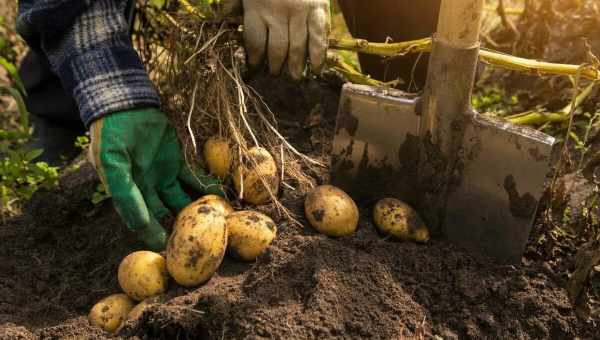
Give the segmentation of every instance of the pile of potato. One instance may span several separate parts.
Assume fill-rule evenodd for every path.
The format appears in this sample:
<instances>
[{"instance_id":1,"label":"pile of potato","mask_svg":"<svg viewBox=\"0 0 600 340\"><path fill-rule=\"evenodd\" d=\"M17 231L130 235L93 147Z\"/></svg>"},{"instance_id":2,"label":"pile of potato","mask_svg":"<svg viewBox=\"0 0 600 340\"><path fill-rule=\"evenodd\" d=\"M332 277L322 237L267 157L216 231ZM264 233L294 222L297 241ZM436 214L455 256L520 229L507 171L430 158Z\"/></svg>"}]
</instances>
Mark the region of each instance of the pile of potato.
<instances>
[{"instance_id":1,"label":"pile of potato","mask_svg":"<svg viewBox=\"0 0 600 340\"><path fill-rule=\"evenodd\" d=\"M118 268L118 280L121 287L125 294L116 294L106 297L93 306L89 314L88 318L91 324L98 326L109 332L115 332L125 320L131 319L140 314L151 304L150 300L165 292L168 286L168 276L165 258L157 253L149 251L137 251L125 257ZM137 306L135 301L141 301Z\"/></svg>"},{"instance_id":2,"label":"pile of potato","mask_svg":"<svg viewBox=\"0 0 600 340\"><path fill-rule=\"evenodd\" d=\"M265 252L276 237L277 227L271 218L261 213L252 211L235 211L228 201L219 196L208 195L192 203L179 213L167 245L165 256L149 251L138 251L126 256L118 268L118 281L124 293L114 294L103 299L93 306L89 314L90 324L99 326L109 332L115 332L126 320L135 318L141 315L145 309L160 300L162 294L167 290L170 277L181 286L190 287L199 286L209 280L221 265L226 252L230 253L232 257L245 261L252 261ZM221 138L213 137L206 142L203 149L204 156L209 172L225 182L230 175L241 199L249 203L257 205L269 203L279 190L279 180L275 161L269 152L262 148L253 148L249 150L249 158L243 163L236 164L231 172L233 158L229 142Z\"/></svg>"},{"instance_id":3,"label":"pile of potato","mask_svg":"<svg viewBox=\"0 0 600 340\"><path fill-rule=\"evenodd\" d=\"M277 227L270 217L255 211L235 211L228 201L219 196L207 195L187 206L178 216L167 245L165 256L149 251L137 251L124 258L118 269L118 281L123 292L106 297L93 306L89 315L90 323L101 327L109 332L115 332L126 320L138 317L151 305L161 300L162 294L166 292L171 278L181 286L190 287L198 286L208 281L221 265L226 252L236 259L252 261L265 252L276 237ZM359 220L359 210L353 199L340 189L330 185L324 185L316 188L307 195L304 206L306 216L311 225L319 232L332 237L348 236L356 231ZM249 203L257 205L268 203L278 193L279 185L276 162L266 149L252 148L247 163L234 165L232 180L240 198ZM383 234L393 236L404 241L428 242L429 231L416 212L408 205L396 199L386 198L376 204L373 212L375 225ZM203 151L209 172L224 181L231 174L232 162L231 149L227 141L219 138L211 138L205 143Z\"/></svg>"},{"instance_id":4,"label":"pile of potato","mask_svg":"<svg viewBox=\"0 0 600 340\"><path fill-rule=\"evenodd\" d=\"M254 147L248 150L248 154L247 159L237 161L233 168L233 174L231 171L233 159L230 144L227 140L219 137L212 137L207 140L203 149L205 163L210 173L218 178L222 181L226 181L231 174L234 186L240 198L249 203L256 205L262 205L270 202L272 198L277 195L279 188L279 179L277 166L273 157L266 149L259 147Z\"/></svg>"},{"instance_id":5,"label":"pile of potato","mask_svg":"<svg viewBox=\"0 0 600 340\"><path fill-rule=\"evenodd\" d=\"M165 256L149 251L137 251L124 258L118 269L118 280L121 288L125 294L114 294L103 299L91 308L89 319L91 324L101 327L109 332L114 332L127 320L139 317L145 309L160 300L161 295L167 290L170 277L180 285L187 287L195 287L207 282L218 269L227 250L236 258L246 261L252 261L265 252L276 236L277 228L271 218L259 212L247 211L236 212L225 199L214 195L208 195L191 204L180 213L168 242Z\"/></svg>"}]
</instances>

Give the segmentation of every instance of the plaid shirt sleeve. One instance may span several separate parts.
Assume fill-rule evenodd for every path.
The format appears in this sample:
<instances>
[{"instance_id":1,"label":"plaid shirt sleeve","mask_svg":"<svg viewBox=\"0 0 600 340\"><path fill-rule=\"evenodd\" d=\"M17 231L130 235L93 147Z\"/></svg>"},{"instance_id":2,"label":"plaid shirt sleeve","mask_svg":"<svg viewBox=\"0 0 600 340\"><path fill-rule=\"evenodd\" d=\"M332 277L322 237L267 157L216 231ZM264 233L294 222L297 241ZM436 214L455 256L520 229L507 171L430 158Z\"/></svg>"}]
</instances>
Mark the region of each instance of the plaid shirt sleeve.
<instances>
[{"instance_id":1,"label":"plaid shirt sleeve","mask_svg":"<svg viewBox=\"0 0 600 340\"><path fill-rule=\"evenodd\" d=\"M53 72L58 75L66 90L73 95L78 105L82 120L89 127L92 121L110 113L137 108L160 107L159 95L150 80L138 55L132 45L125 16L126 0L21 0L19 4L19 15L17 21L17 29L32 48L43 51L50 63Z\"/></svg>"}]
</instances>

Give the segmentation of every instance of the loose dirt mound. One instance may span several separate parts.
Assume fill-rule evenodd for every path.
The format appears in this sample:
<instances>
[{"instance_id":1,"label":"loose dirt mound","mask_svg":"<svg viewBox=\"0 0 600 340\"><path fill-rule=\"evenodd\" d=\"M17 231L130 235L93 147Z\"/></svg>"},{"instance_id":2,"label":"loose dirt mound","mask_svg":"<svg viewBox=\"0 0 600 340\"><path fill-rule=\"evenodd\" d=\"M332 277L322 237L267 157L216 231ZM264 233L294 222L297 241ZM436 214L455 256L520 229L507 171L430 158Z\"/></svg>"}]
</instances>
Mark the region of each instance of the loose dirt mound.
<instances>
[{"instance_id":1,"label":"loose dirt mound","mask_svg":"<svg viewBox=\"0 0 600 340\"><path fill-rule=\"evenodd\" d=\"M577 320L558 279L540 262L531 261L519 268L495 265L485 258L469 254L438 239L424 246L382 239L373 226L368 208L363 206L359 231L352 237L333 239L316 234L301 216L304 192L284 192L282 201L298 214L303 227L279 219L279 235L267 254L247 265L227 258L216 276L206 285L193 291L172 284L165 303L151 306L139 319L128 322L118 336L146 339L329 338L361 338L396 339L404 337L483 338L594 338L593 327ZM92 304L101 297L117 291L116 268L124 255L137 248L109 204L93 205L88 201L97 183L88 164L63 179L62 188L56 192L39 194L21 216L0 226L0 338L30 339L37 338L107 338L107 334L88 325L85 316ZM303 151L318 159L327 161L339 90L314 82L290 83L277 79L260 79L254 83L281 118L282 132ZM327 182L326 168L314 175L319 183ZM264 211L278 219L272 208L265 206Z\"/></svg>"}]
</instances>

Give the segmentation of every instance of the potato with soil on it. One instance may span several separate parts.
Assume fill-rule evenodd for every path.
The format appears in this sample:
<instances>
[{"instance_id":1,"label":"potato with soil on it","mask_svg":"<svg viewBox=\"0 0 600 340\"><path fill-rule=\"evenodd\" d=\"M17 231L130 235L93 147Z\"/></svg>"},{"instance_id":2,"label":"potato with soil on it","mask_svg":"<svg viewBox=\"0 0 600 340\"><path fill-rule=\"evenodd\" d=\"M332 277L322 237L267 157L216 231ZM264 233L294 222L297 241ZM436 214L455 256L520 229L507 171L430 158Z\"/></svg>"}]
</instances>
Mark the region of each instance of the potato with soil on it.
<instances>
[{"instance_id":1,"label":"potato with soil on it","mask_svg":"<svg viewBox=\"0 0 600 340\"><path fill-rule=\"evenodd\" d=\"M218 137L210 137L205 143L203 149L204 159L210 173L222 180L223 180L229 175L231 166L232 157L230 143L226 139Z\"/></svg>"},{"instance_id":2,"label":"potato with soil on it","mask_svg":"<svg viewBox=\"0 0 600 340\"><path fill-rule=\"evenodd\" d=\"M305 202L305 213L311 225L319 232L329 236L336 237L346 236L355 232L358 226L359 212L355 202L345 192L338 188L330 185L323 185L316 188L307 195Z\"/></svg>"},{"instance_id":3,"label":"potato with soil on it","mask_svg":"<svg viewBox=\"0 0 600 340\"><path fill-rule=\"evenodd\" d=\"M229 215L227 218L227 226L229 234L228 243L228 251L235 257L247 261L254 261L259 256L265 252L276 236L277 229L275 224L271 218L261 213L252 211L240 211Z\"/></svg>"},{"instance_id":4,"label":"potato with soil on it","mask_svg":"<svg viewBox=\"0 0 600 340\"><path fill-rule=\"evenodd\" d=\"M103 299L93 306L88 316L88 319L91 325L97 326L102 328L106 331L112 333L116 331L127 317L128 313L133 309L134 303L132 299L125 294L114 294Z\"/></svg>"},{"instance_id":5,"label":"potato with soil on it","mask_svg":"<svg viewBox=\"0 0 600 340\"><path fill-rule=\"evenodd\" d=\"M156 296L145 299L141 302L140 302L131 309L127 315L126 320L133 320L137 319L142 316L145 310L153 305L162 301L164 301L164 296Z\"/></svg>"},{"instance_id":6,"label":"potato with soil on it","mask_svg":"<svg viewBox=\"0 0 600 340\"><path fill-rule=\"evenodd\" d=\"M238 164L234 172L233 179L236 190L246 202L256 205L266 204L271 201L272 197L277 195L279 188L279 183L278 170L274 159L270 153L264 148L254 147L249 150L249 159L243 161Z\"/></svg>"},{"instance_id":7,"label":"potato with soil on it","mask_svg":"<svg viewBox=\"0 0 600 340\"><path fill-rule=\"evenodd\" d=\"M222 213L226 216L234 212L234 209L226 199L220 196L216 195L207 195L202 197L196 201L192 203L192 205L199 206L205 204L210 206L214 208L218 211Z\"/></svg>"},{"instance_id":8,"label":"potato with soil on it","mask_svg":"<svg viewBox=\"0 0 600 340\"><path fill-rule=\"evenodd\" d=\"M429 230L415 210L407 204L395 198L386 198L377 202L374 208L374 221L378 229L384 234L393 236L404 241L413 241L421 243L425 243L429 241Z\"/></svg>"},{"instance_id":9,"label":"potato with soil on it","mask_svg":"<svg viewBox=\"0 0 600 340\"><path fill-rule=\"evenodd\" d=\"M209 280L220 266L226 252L228 234L225 215L212 206L206 204L198 205L191 204L182 211L177 218L173 232L167 244L166 257L167 269L176 282L183 286L190 287L197 286Z\"/></svg>"},{"instance_id":10,"label":"potato with soil on it","mask_svg":"<svg viewBox=\"0 0 600 340\"><path fill-rule=\"evenodd\" d=\"M118 271L118 280L123 291L133 299L139 301L165 292L168 285L168 274L166 268L166 262L164 257L157 253L149 251L137 251L125 257L119 266Z\"/></svg>"}]
</instances>

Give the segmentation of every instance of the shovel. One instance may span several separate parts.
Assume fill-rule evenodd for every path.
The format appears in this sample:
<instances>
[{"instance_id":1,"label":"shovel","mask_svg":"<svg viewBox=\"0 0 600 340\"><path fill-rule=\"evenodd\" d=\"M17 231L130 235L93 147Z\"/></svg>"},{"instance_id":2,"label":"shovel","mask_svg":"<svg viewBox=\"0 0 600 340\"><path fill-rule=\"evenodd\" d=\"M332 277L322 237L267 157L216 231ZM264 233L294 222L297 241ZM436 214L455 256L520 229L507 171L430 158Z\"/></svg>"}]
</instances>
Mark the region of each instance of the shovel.
<instances>
[{"instance_id":1,"label":"shovel","mask_svg":"<svg viewBox=\"0 0 600 340\"><path fill-rule=\"evenodd\" d=\"M368 204L385 197L396 197L412 205L419 212L434 234L441 234L451 242L486 254L503 263L519 263L524 252L550 167L550 160L555 139L536 130L511 124L497 117L479 114L472 109L470 103L479 52L479 38L484 0L442 0L437 32L434 36L425 91L422 97L410 97L400 91L360 85L346 84L342 91L332 152L332 182L345 190L360 202Z\"/></svg>"}]
</instances>

